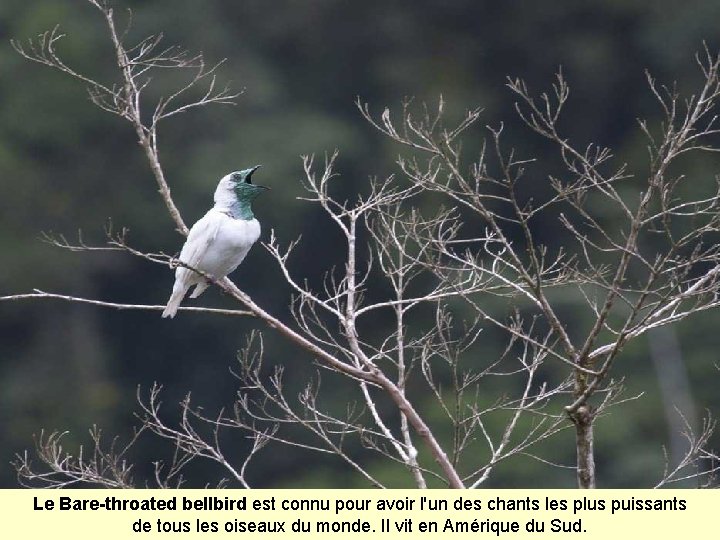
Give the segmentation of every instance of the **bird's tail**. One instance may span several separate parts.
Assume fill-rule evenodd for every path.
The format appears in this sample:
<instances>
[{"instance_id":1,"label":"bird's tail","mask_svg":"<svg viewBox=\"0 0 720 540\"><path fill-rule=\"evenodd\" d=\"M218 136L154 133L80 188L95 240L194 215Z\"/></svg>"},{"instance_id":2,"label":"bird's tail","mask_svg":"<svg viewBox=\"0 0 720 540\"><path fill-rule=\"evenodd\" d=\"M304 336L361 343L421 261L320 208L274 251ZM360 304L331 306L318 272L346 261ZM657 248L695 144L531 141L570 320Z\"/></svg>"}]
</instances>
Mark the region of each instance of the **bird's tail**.
<instances>
[{"instance_id":1,"label":"bird's tail","mask_svg":"<svg viewBox=\"0 0 720 540\"><path fill-rule=\"evenodd\" d=\"M162 318L174 318L177 311L188 289L187 286L180 285L179 287L174 287L165 309L162 314Z\"/></svg>"},{"instance_id":2,"label":"bird's tail","mask_svg":"<svg viewBox=\"0 0 720 540\"><path fill-rule=\"evenodd\" d=\"M209 284L210 283L205 280L203 280L196 285L193 291L190 295L190 298L196 298L199 296L208 288Z\"/></svg>"}]
</instances>

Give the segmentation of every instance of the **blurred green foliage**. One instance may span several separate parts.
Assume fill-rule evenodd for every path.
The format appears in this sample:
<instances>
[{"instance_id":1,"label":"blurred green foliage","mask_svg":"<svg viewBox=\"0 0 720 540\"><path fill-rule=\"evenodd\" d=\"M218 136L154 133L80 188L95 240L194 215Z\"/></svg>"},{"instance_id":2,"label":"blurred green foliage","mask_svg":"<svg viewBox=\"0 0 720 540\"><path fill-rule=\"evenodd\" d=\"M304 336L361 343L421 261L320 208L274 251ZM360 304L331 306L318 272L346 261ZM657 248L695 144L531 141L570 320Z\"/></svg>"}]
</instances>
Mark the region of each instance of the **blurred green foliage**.
<instances>
[{"instance_id":1,"label":"blurred green foliage","mask_svg":"<svg viewBox=\"0 0 720 540\"><path fill-rule=\"evenodd\" d=\"M301 154L319 154L339 148L343 188L349 197L366 187L368 176L397 172L393 160L400 150L361 120L354 103L357 95L376 110L399 105L406 95L434 103L442 93L454 115L477 105L485 108L483 123L507 122L512 142L527 154L553 162L548 150L514 119L512 98L504 88L505 76L523 76L535 90L547 89L559 65L573 88L564 121L566 132L576 141L609 145L641 175L646 151L635 122L637 116L656 118L658 111L645 84L644 68L661 80L689 88L700 79L692 56L705 39L713 50L720 41L720 2L708 0L642 2L638 0L507 2L469 0L408 2L306 0L302 1L126 1L133 12L133 36L164 32L166 41L204 52L209 59L228 58L219 75L244 92L236 107L207 108L171 119L161 130L161 155L177 204L190 224L210 207L216 180L226 172L262 162L259 180L274 190L255 205L267 236L271 227L284 243L298 236L323 239L293 255L299 278L314 279L340 260L342 247L318 210L300 201ZM4 0L0 5L0 254L0 294L23 293L34 288L121 302L164 303L173 284L170 270L120 254L63 252L38 240L42 230L73 235L81 228L86 240L101 242L106 221L130 228L130 242L142 249L176 251L181 246L129 125L93 107L80 83L20 58L11 48L8 40L29 38L59 23L67 35L59 49L68 63L105 81L114 79L112 51L98 13L82 1ZM0 304L0 486L15 486L12 455L32 446L33 434L44 430L70 430L70 446L86 440L86 428L99 423L107 433L128 435L134 422L135 388L163 383L167 413L190 390L196 403L212 412L232 402L236 384L228 369L255 321L184 315L169 323L154 313L129 313L49 301ZM627 350L614 375L627 377L628 394L644 392L643 397L599 420L596 437L600 487L651 486L662 471L662 448L670 438L645 340ZM365 483L335 458L271 447L250 478L260 486L307 487L362 487ZM697 409L717 410L717 313L710 313L676 327ZM268 253L257 246L233 277L267 310L287 320L289 293ZM574 486L573 471L546 467L529 459L516 459L498 468L490 486ZM268 342L268 361L285 364L288 379L300 385L316 371L309 361L281 340ZM572 464L575 453L570 430L544 443L543 453L559 463ZM719 170L717 157L687 164L700 190ZM348 393L334 375L324 375L327 407L343 407ZM380 476L396 475L398 486L410 484L402 468L371 456L367 466ZM198 487L218 470L200 465L188 481ZM445 437L440 416L427 406L425 414ZM229 302L212 290L202 301L221 306ZM413 399L422 402L427 391L419 384L409 390ZM502 346L487 336L482 350L490 353ZM229 450L242 448L243 441L228 440ZM142 452L153 456L162 450L149 445ZM361 447L352 452L369 459Z\"/></svg>"}]
</instances>

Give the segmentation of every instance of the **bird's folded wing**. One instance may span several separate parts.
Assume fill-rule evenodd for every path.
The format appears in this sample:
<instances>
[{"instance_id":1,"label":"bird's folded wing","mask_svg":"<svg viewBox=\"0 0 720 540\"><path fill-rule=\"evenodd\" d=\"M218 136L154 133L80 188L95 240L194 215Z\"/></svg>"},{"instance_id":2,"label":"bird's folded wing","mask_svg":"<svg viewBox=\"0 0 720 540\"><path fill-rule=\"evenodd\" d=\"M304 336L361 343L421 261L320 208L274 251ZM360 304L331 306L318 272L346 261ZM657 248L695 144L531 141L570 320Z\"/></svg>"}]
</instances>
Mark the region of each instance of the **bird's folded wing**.
<instances>
[{"instance_id":1,"label":"bird's folded wing","mask_svg":"<svg viewBox=\"0 0 720 540\"><path fill-rule=\"evenodd\" d=\"M216 238L225 216L212 210L194 224L189 233L180 255L180 260L193 268L202 270L202 260L210 247Z\"/></svg>"}]
</instances>

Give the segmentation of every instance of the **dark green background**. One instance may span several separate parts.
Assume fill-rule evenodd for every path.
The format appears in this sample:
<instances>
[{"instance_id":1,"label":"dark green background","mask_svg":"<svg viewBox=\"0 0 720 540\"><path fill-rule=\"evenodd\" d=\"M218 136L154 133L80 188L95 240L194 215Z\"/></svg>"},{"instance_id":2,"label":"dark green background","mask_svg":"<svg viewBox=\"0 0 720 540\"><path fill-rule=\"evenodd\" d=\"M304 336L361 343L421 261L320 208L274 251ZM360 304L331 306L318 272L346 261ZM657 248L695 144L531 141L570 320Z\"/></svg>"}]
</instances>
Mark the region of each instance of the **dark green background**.
<instances>
[{"instance_id":1,"label":"dark green background","mask_svg":"<svg viewBox=\"0 0 720 540\"><path fill-rule=\"evenodd\" d=\"M521 148L548 151L512 118L513 98L504 86L506 75L522 75L535 90L547 89L559 65L573 89L563 125L574 141L610 145L641 174L645 151L635 117L657 117L658 112L645 83L646 68L662 81L678 80L683 89L700 81L693 56L705 39L712 48L720 43L720 3L710 0L669 1L406 1L159 1L128 2L134 13L134 36L163 31L168 42L203 51L209 59L229 58L219 75L244 92L236 107L207 108L169 120L161 130L161 156L176 202L190 224L208 209L217 179L227 172L262 162L257 181L274 189L255 204L266 241L271 227L285 244L300 233L307 241L292 259L298 276L316 276L342 259L342 246L319 211L296 199L301 193L301 155L339 149L343 188L349 196L366 185L368 176L395 173L394 158L400 150L364 122L353 103L358 95L376 110L398 105L406 95L433 102L442 94L454 115L477 105L486 109L477 130L506 118L511 140ZM0 8L0 295L42 290L130 303L165 303L173 281L169 269L121 254L72 254L38 241L42 230L74 236L80 227L87 241L101 242L106 219L130 228L130 242L140 249L173 252L181 246L129 125L93 107L79 82L21 59L11 48L8 40L29 38L59 23L68 36L59 47L69 64L105 80L113 74L112 51L98 12L82 1L2 0ZM51 301L0 304L0 487L17 485L10 462L14 454L32 446L32 435L43 429L69 430L69 447L85 440L86 429L94 424L125 437L131 431L136 386L162 382L167 412L189 390L197 403L211 412L231 402L236 384L228 369L255 321L182 314L173 321L161 320L157 312L124 312ZM645 336L628 348L616 372L627 377L628 394L644 391L644 396L599 421L596 434L599 486L652 486L661 473L664 446L670 439ZM365 483L334 458L270 447L250 477L257 485L284 487L362 487ZM697 410L717 410L717 313L707 313L675 327ZM268 311L286 319L289 294L269 253L257 246L233 277ZM490 486L573 486L573 474L518 459L499 468ZM277 338L268 345L268 362L286 364L289 378L300 383L315 372L308 359ZM546 443L543 453L558 462L573 463L574 449L569 432ZM720 167L716 157L694 164L690 172L698 186L707 185ZM378 460L367 464L371 470L406 486L409 475ZM218 478L218 469L202 466L190 470L189 484L196 487ZM342 407L346 392L328 375L328 407ZM163 450L147 443L137 457L141 462L158 458ZM202 304L231 305L215 291L207 292ZM242 441L228 440L231 453ZM421 388L411 398L423 402ZM425 415L437 418L428 404ZM138 480L148 471L140 465Z\"/></svg>"}]
</instances>

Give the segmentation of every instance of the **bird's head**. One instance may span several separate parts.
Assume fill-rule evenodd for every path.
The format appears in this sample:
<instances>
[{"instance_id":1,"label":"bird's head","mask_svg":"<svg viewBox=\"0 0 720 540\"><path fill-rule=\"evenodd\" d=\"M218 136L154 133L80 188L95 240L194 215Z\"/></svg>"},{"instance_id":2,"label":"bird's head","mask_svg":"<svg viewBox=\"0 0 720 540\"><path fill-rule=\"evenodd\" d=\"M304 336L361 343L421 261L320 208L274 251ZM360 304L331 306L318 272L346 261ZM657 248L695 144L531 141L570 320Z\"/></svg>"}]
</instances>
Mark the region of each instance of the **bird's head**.
<instances>
[{"instance_id":1,"label":"bird's head","mask_svg":"<svg viewBox=\"0 0 720 540\"><path fill-rule=\"evenodd\" d=\"M251 178L254 172L261 167L258 165L251 168L233 172L228 174L221 179L215 192L215 202L222 204L233 204L234 202L249 203L255 199L261 193L269 189L268 187L253 184Z\"/></svg>"}]
</instances>

